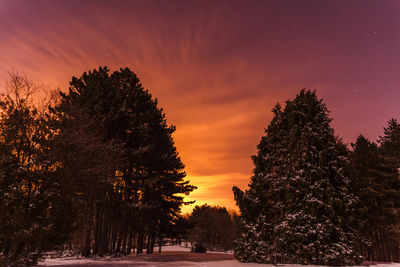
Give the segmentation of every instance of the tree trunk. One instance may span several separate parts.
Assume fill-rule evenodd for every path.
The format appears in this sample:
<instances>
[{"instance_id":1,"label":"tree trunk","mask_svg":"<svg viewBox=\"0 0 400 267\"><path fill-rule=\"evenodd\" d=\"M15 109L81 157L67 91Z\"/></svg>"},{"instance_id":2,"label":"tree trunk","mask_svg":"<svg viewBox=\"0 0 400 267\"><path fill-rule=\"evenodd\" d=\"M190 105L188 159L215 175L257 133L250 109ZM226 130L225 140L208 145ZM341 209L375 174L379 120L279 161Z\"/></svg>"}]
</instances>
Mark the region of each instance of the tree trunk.
<instances>
[{"instance_id":1,"label":"tree trunk","mask_svg":"<svg viewBox=\"0 0 400 267\"><path fill-rule=\"evenodd\" d=\"M126 215L123 222L122 235L122 251L125 256L127 253L127 241L128 231L127 227L128 229L127 222L127 217Z\"/></svg>"},{"instance_id":2,"label":"tree trunk","mask_svg":"<svg viewBox=\"0 0 400 267\"><path fill-rule=\"evenodd\" d=\"M143 238L144 240L143 232L141 232L138 234L137 241L137 254L142 254L143 252L143 240L144 242Z\"/></svg>"},{"instance_id":3,"label":"tree trunk","mask_svg":"<svg viewBox=\"0 0 400 267\"><path fill-rule=\"evenodd\" d=\"M132 230L129 230L129 233L127 243L127 254L130 255L131 255L132 245L132 240L133 236L132 234Z\"/></svg>"},{"instance_id":4,"label":"tree trunk","mask_svg":"<svg viewBox=\"0 0 400 267\"><path fill-rule=\"evenodd\" d=\"M113 254L116 250L117 243L118 237L118 233L119 235L118 230L119 224L116 218L114 218L113 223L113 233L112 244L111 251Z\"/></svg>"},{"instance_id":5,"label":"tree trunk","mask_svg":"<svg viewBox=\"0 0 400 267\"><path fill-rule=\"evenodd\" d=\"M90 220L88 215L84 217L86 217L85 228L83 245L82 252L82 256L86 257L90 254L90 250L91 232L91 225Z\"/></svg>"},{"instance_id":6,"label":"tree trunk","mask_svg":"<svg viewBox=\"0 0 400 267\"><path fill-rule=\"evenodd\" d=\"M102 220L100 219L101 217L99 204L95 199L94 206L94 223L95 227L93 233L94 231L94 236L93 253L97 255L99 250L99 242L101 234Z\"/></svg>"},{"instance_id":7,"label":"tree trunk","mask_svg":"<svg viewBox=\"0 0 400 267\"><path fill-rule=\"evenodd\" d=\"M151 236L150 232L147 236L146 250L146 254L150 254L152 253L151 250Z\"/></svg>"},{"instance_id":8,"label":"tree trunk","mask_svg":"<svg viewBox=\"0 0 400 267\"><path fill-rule=\"evenodd\" d=\"M121 251L122 235L122 227L120 222L120 224L116 223L115 229L116 233L116 238L115 236L116 241L115 252L118 253Z\"/></svg>"},{"instance_id":9,"label":"tree trunk","mask_svg":"<svg viewBox=\"0 0 400 267\"><path fill-rule=\"evenodd\" d=\"M152 254L154 251L155 239L155 235L154 232L151 236L151 244L150 249Z\"/></svg>"},{"instance_id":10,"label":"tree trunk","mask_svg":"<svg viewBox=\"0 0 400 267\"><path fill-rule=\"evenodd\" d=\"M106 201L104 199L103 206L103 211L101 215L102 224L100 228L101 231L100 234L101 239L100 237L99 251L98 255L101 257L103 257L106 252L106 251L108 244L109 230L108 232L109 217L107 216L108 210L106 205Z\"/></svg>"}]
</instances>

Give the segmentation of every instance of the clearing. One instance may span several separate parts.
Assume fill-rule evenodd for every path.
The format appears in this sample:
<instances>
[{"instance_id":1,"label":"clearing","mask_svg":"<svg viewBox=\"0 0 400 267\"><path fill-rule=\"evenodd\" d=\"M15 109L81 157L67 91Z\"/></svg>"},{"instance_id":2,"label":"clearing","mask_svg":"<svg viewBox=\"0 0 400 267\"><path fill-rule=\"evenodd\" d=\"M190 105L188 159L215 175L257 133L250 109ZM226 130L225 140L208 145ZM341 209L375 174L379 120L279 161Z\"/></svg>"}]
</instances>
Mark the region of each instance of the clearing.
<instances>
[{"instance_id":1,"label":"clearing","mask_svg":"<svg viewBox=\"0 0 400 267\"><path fill-rule=\"evenodd\" d=\"M151 254L136 255L112 258L84 258L76 257L49 258L39 264L38 266L55 266L76 267L80 266L103 267L126 267L130 266L135 267L139 266L148 267L159 267L163 266L168 267L274 267L274 265L268 264L242 263L238 262L234 257L232 253L220 253L216 252L202 253L191 253L188 248L184 248L177 246L172 246L170 247L163 247L163 252ZM400 267L400 264L396 263L384 263L373 265L375 267ZM278 266L297 267L304 267L304 265L280 265Z\"/></svg>"}]
</instances>

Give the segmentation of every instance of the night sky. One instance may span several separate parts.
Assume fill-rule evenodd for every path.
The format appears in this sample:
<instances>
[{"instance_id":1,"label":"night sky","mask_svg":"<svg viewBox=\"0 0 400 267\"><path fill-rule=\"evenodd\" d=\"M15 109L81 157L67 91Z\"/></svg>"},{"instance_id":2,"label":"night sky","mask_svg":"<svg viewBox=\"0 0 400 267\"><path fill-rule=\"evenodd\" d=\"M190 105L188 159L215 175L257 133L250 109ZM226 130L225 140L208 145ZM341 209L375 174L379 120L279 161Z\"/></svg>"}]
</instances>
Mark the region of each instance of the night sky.
<instances>
[{"instance_id":1,"label":"night sky","mask_svg":"<svg viewBox=\"0 0 400 267\"><path fill-rule=\"evenodd\" d=\"M206 203L234 208L232 186L236 185L244 189L249 181L253 167L250 157L254 153L265 128L271 119L271 110L274 104L292 98L303 88L316 89L318 96L323 98L330 111L336 133L350 144L361 133L375 141L390 118L400 118L400 1L384 0L281 1L97 1L26 1L0 0L0 81L5 81L9 71L17 71L42 84L66 90L72 76L80 76L84 71L106 65L112 69L126 66L137 73L143 84L158 99L166 114L168 123L176 125L175 142L190 179L198 188L189 199L197 199L196 205Z\"/></svg>"}]
</instances>

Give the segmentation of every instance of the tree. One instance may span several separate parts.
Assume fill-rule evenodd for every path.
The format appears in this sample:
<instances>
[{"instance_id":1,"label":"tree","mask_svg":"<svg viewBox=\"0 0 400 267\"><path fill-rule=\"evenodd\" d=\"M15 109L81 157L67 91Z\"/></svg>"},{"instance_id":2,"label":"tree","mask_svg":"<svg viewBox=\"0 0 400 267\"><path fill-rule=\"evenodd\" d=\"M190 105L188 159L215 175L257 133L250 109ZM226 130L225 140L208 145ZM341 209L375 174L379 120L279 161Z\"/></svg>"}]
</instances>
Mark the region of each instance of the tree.
<instances>
[{"instance_id":1,"label":"tree","mask_svg":"<svg viewBox=\"0 0 400 267\"><path fill-rule=\"evenodd\" d=\"M388 123L387 127L384 128L384 135L379 138L378 142L382 150L383 154L391 160L395 164L397 168L400 168L400 125L397 121L396 119L392 118Z\"/></svg>"},{"instance_id":2,"label":"tree","mask_svg":"<svg viewBox=\"0 0 400 267\"><path fill-rule=\"evenodd\" d=\"M361 240L359 249L364 258L371 261L399 261L399 227L400 193L400 181L398 175L397 169L389 159L384 156L381 149L374 143L360 135L353 147L353 152L351 156L351 164L353 172L353 180L351 190L359 199L356 210L356 214L359 222L358 228L363 234L364 240Z\"/></svg>"},{"instance_id":3,"label":"tree","mask_svg":"<svg viewBox=\"0 0 400 267\"><path fill-rule=\"evenodd\" d=\"M34 105L32 97L38 87L26 77L13 73L6 85L8 93L2 96L0 102L1 113L0 118L0 238L0 266L26 266L35 265L45 251L52 249L66 241L68 235L71 231L71 220L68 207L69 201L68 196L63 194L63 181L55 168L56 164L49 156L48 145L46 141L52 134L47 127L43 116Z\"/></svg>"},{"instance_id":4,"label":"tree","mask_svg":"<svg viewBox=\"0 0 400 267\"><path fill-rule=\"evenodd\" d=\"M95 252L102 254L104 248L99 239L105 239L106 237L102 231L97 231L101 220L100 210L111 207L105 205L112 200L121 201L115 193L114 187L119 181L113 170L123 162L122 154L124 153L122 146L112 141L104 140L104 134L98 124L100 118L88 116L85 110L73 106L67 111L74 116L65 113L57 112L53 109L48 115L47 122L48 127L55 133L54 137L50 140L51 154L54 161L58 162L57 169L64 180L68 182L63 189L72 199L72 213L70 216L74 216L75 235L69 238L74 246L68 248L78 250L87 257L93 247ZM92 238L94 243L92 248L91 242Z\"/></svg>"},{"instance_id":5,"label":"tree","mask_svg":"<svg viewBox=\"0 0 400 267\"><path fill-rule=\"evenodd\" d=\"M211 206L204 204L204 205L195 207L192 213L189 217L189 221L192 227L189 231L188 236L192 244L194 252L204 252L207 250L220 250L225 251L233 249L233 242L236 235L238 223L237 217L234 213L230 214L225 207Z\"/></svg>"},{"instance_id":6,"label":"tree","mask_svg":"<svg viewBox=\"0 0 400 267\"><path fill-rule=\"evenodd\" d=\"M242 261L277 263L324 264L333 265L352 264L360 260L355 250L357 232L352 227L354 220L351 215L356 199L349 189L350 180L346 172L348 163L348 149L334 134L325 104L317 98L315 92L303 89L294 100L288 100L284 109L278 104L273 110L274 116L258 146L258 155L253 156L254 172L249 185L249 189L244 192L234 186L235 198L241 212L241 224L235 250L235 256Z\"/></svg>"},{"instance_id":7,"label":"tree","mask_svg":"<svg viewBox=\"0 0 400 267\"><path fill-rule=\"evenodd\" d=\"M157 235L161 236L165 225L170 224L179 217L180 209L184 202L183 195L188 194L195 188L185 178L184 166L179 157L172 137L175 127L167 124L163 110L159 108L157 99L153 99L151 94L143 88L137 76L127 68L116 71L110 74L108 68L101 68L85 73L79 78L72 77L68 93L61 93L60 103L52 108L52 113L58 122L60 135L62 140L70 140L68 136L77 131L91 133L90 143L78 138L78 148L62 149L71 152L64 157L73 162L68 168L78 180L89 181L92 189L81 187L82 194L87 201L89 210L83 213L82 223L85 239L82 254L86 255L90 250L99 255L106 253L130 253L132 246L136 246L138 254L147 246L147 253L151 253ZM88 161L86 150L81 151L81 145L98 159L98 151L103 151L109 164L104 165L95 160L93 166L105 166L99 170L91 169L86 175L75 171L77 166L84 160Z\"/></svg>"}]
</instances>

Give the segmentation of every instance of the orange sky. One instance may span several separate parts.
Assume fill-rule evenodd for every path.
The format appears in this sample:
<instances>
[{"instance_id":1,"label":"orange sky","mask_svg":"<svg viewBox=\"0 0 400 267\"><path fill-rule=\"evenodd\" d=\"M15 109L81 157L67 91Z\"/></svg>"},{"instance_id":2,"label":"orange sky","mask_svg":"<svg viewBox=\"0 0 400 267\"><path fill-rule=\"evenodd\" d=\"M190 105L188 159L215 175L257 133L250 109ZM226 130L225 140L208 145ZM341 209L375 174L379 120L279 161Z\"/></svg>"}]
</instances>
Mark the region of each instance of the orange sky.
<instances>
[{"instance_id":1,"label":"orange sky","mask_svg":"<svg viewBox=\"0 0 400 267\"><path fill-rule=\"evenodd\" d=\"M0 80L5 80L9 71L15 70L26 74L35 81L65 90L72 75L79 76L84 71L106 65L113 69L127 66L137 73L143 84L157 98L164 109L169 123L176 125L175 141L191 182L199 187L188 199L197 200L196 204L208 203L234 208L232 186L246 187L253 169L250 156L256 152L256 147L271 116L270 111L274 104L294 97L301 88L317 89L317 94L324 99L331 111L335 132L351 143L360 132L374 140L382 133L382 128L391 117L398 117L400 98L400 2L392 0L382 1L313 1L138 1L22 1L0 0Z\"/></svg>"}]
</instances>

